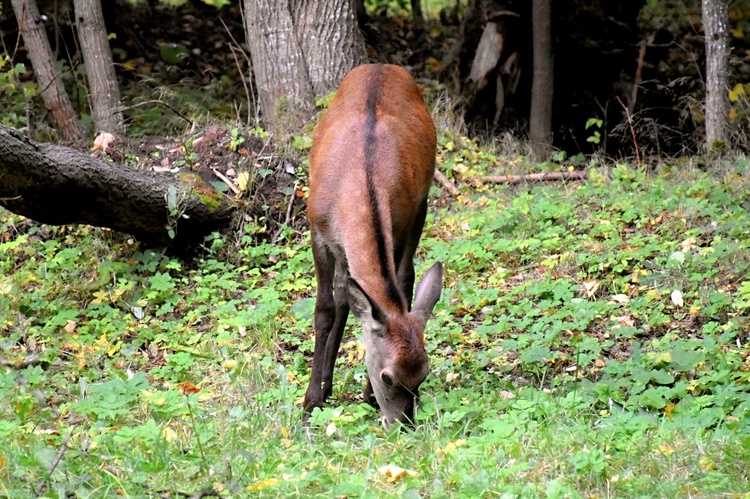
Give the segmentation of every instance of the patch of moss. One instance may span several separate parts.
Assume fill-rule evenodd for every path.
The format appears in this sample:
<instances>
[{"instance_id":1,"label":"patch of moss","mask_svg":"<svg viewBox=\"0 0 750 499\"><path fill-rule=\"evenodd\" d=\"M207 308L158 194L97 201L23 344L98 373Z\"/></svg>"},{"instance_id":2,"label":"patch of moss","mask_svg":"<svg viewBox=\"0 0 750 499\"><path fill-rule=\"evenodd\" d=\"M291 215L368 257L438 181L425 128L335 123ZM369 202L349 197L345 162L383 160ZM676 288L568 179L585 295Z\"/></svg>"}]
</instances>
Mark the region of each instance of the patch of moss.
<instances>
[{"instance_id":1,"label":"patch of moss","mask_svg":"<svg viewBox=\"0 0 750 499\"><path fill-rule=\"evenodd\" d=\"M196 195L211 211L217 211L221 205L221 198L222 194L215 189L196 173L190 172L180 172L177 177L183 182L189 184L192 188L192 193Z\"/></svg>"}]
</instances>

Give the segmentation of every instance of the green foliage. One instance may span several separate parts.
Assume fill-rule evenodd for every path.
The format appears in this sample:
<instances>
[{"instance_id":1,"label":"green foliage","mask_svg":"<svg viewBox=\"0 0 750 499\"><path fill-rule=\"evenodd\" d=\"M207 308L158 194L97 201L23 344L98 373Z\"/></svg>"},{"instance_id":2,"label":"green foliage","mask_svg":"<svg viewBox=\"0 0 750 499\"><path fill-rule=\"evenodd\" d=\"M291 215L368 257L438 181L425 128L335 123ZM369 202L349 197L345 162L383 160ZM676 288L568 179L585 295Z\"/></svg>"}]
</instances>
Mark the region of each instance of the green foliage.
<instances>
[{"instance_id":1,"label":"green foliage","mask_svg":"<svg viewBox=\"0 0 750 499\"><path fill-rule=\"evenodd\" d=\"M587 130L592 127L596 127L593 131L592 135L587 138L586 141L598 145L601 141L601 133L600 131L603 125L603 120L596 118L591 118L586 121L585 128Z\"/></svg>"},{"instance_id":2,"label":"green foliage","mask_svg":"<svg viewBox=\"0 0 750 499\"><path fill-rule=\"evenodd\" d=\"M225 496L494 497L498 495L576 497L607 493L621 497L744 494L750 483L750 345L750 224L747 162L739 161L713 174L664 165L656 173L622 164L590 170L587 183L530 187L484 186L462 192L455 201L431 206L417 260L417 275L438 259L446 264L445 289L426 333L432 373L422 387L416 431L382 430L375 410L352 400L364 385L363 346L354 320L343 341L330 404L312 415L309 428L302 427L300 404L309 379L315 280L308 237L273 245L258 239L259 226L248 222L236 235L239 246L217 234L207 238L203 254L189 264L94 228L47 227L7 213L0 223L0 361L0 490L8 496L110 495L193 494L205 488ZM462 138L442 136L441 165L453 174L483 175L496 164L521 161L500 157ZM168 204L177 218L180 204L176 192ZM51 474L52 464L65 441L65 453Z\"/></svg>"},{"instance_id":3,"label":"green foliage","mask_svg":"<svg viewBox=\"0 0 750 499\"><path fill-rule=\"evenodd\" d=\"M0 123L7 126L20 130L24 130L27 125L26 120L26 107L29 101L38 95L38 86L32 82L21 82L18 77L26 72L25 64L19 63L13 65L10 58L6 53L0 56L0 101L3 111L0 115Z\"/></svg>"}]
</instances>

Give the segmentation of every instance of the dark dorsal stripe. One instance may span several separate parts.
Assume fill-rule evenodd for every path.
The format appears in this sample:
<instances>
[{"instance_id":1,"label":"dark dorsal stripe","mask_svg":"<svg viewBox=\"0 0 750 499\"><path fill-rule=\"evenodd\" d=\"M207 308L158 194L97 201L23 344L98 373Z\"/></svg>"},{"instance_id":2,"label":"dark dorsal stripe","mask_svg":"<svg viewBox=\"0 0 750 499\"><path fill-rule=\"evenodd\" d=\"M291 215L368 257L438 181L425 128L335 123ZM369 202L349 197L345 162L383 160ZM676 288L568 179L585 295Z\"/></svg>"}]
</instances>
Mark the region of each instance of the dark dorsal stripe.
<instances>
[{"instance_id":1,"label":"dark dorsal stripe","mask_svg":"<svg viewBox=\"0 0 750 499\"><path fill-rule=\"evenodd\" d=\"M400 310L404 311L404 299L399 288L396 284L395 278L388 265L388 255L390 250L387 246L373 175L375 166L374 161L377 149L376 118L376 108L380 98L383 68L380 67L370 84L366 108L364 158L367 188L373 215L373 224L377 246L378 258L382 277L386 285L386 293L391 302L397 305Z\"/></svg>"}]
</instances>

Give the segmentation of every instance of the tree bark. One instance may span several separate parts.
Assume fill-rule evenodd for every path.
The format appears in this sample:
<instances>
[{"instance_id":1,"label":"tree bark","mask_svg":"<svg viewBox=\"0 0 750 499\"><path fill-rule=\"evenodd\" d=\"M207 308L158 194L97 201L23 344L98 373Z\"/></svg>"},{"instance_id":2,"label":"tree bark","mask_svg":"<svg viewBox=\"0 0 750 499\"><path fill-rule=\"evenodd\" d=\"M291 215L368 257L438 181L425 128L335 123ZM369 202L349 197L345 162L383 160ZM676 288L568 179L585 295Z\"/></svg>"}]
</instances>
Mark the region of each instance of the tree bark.
<instances>
[{"instance_id":1,"label":"tree bark","mask_svg":"<svg viewBox=\"0 0 750 499\"><path fill-rule=\"evenodd\" d=\"M227 225L230 221L235 206L193 173L175 175L138 170L98 160L68 147L30 141L13 129L0 125L0 205L13 212L43 223L58 225L80 223L109 228L134 235L150 243L169 243L186 246L201 242L204 236ZM166 200L171 190L176 195L177 206L170 209ZM168 229L173 229L175 236L172 240L168 235Z\"/></svg>"},{"instance_id":2,"label":"tree bark","mask_svg":"<svg viewBox=\"0 0 750 499\"><path fill-rule=\"evenodd\" d=\"M83 139L83 130L76 113L66 92L58 70L55 65L50 45L35 0L12 0L12 6L32 63L41 94L47 108L51 113L56 127L65 142L77 142Z\"/></svg>"},{"instance_id":3,"label":"tree bark","mask_svg":"<svg viewBox=\"0 0 750 499\"><path fill-rule=\"evenodd\" d=\"M245 15L247 36L260 103L261 111L267 126L276 133L294 133L314 112L314 95L311 81L294 25L290 3L286 0L245 0Z\"/></svg>"},{"instance_id":4,"label":"tree bark","mask_svg":"<svg viewBox=\"0 0 750 499\"><path fill-rule=\"evenodd\" d=\"M109 132L116 135L123 135L125 130L120 101L120 94L107 34L100 0L73 0L79 41L88 78L93 120L97 132Z\"/></svg>"},{"instance_id":5,"label":"tree bark","mask_svg":"<svg viewBox=\"0 0 750 499\"><path fill-rule=\"evenodd\" d=\"M421 6L421 0L411 0L412 18L415 26L419 28L423 27L424 21Z\"/></svg>"},{"instance_id":6,"label":"tree bark","mask_svg":"<svg viewBox=\"0 0 750 499\"><path fill-rule=\"evenodd\" d=\"M552 138L553 65L551 13L551 0L532 0L533 57L533 78L529 129L533 155L537 161L545 160L551 150Z\"/></svg>"},{"instance_id":7,"label":"tree bark","mask_svg":"<svg viewBox=\"0 0 750 499\"><path fill-rule=\"evenodd\" d=\"M367 62L364 40L358 28L355 6L353 0L331 0L325 1L295 0L294 17L295 29L309 74L314 95L325 95L335 90L345 75L353 68Z\"/></svg>"},{"instance_id":8,"label":"tree bark","mask_svg":"<svg viewBox=\"0 0 750 499\"><path fill-rule=\"evenodd\" d=\"M709 150L716 145L726 141L726 136L729 106L727 93L728 85L728 59L729 55L728 32L728 0L702 0L702 11L706 48L706 102L705 107L706 125L706 145Z\"/></svg>"},{"instance_id":9,"label":"tree bark","mask_svg":"<svg viewBox=\"0 0 750 499\"><path fill-rule=\"evenodd\" d=\"M245 0L246 33L252 59L256 85L258 89L261 111L267 126L276 133L286 134L295 132L314 112L314 96L332 92L346 73L359 64L366 62L364 39L357 26L355 0Z\"/></svg>"}]
</instances>

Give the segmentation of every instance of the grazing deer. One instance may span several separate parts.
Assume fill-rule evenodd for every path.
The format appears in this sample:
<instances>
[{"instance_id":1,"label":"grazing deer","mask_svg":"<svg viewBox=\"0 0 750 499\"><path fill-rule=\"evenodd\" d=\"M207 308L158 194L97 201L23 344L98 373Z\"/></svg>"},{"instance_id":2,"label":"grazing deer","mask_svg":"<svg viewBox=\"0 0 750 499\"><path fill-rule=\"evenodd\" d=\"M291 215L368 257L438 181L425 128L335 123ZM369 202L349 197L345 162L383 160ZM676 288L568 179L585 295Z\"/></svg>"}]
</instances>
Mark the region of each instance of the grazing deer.
<instances>
[{"instance_id":1,"label":"grazing deer","mask_svg":"<svg viewBox=\"0 0 750 499\"><path fill-rule=\"evenodd\" d=\"M305 395L304 406L306 417L332 393L332 381L335 362L350 308L362 326L369 381L364 395L367 401L380 407L384 428L396 421L412 424L419 387L430 371L424 341L424 329L442 290L442 264L438 261L426 272L417 288L413 308L411 304L415 277L413 259L423 228L427 207L427 198L434 172L436 149L435 128L415 81L405 69L394 65L362 65L351 71L343 80L331 104L315 129L310 157L310 188L307 208L318 287L314 320L316 334L310 383Z\"/></svg>"}]
</instances>

